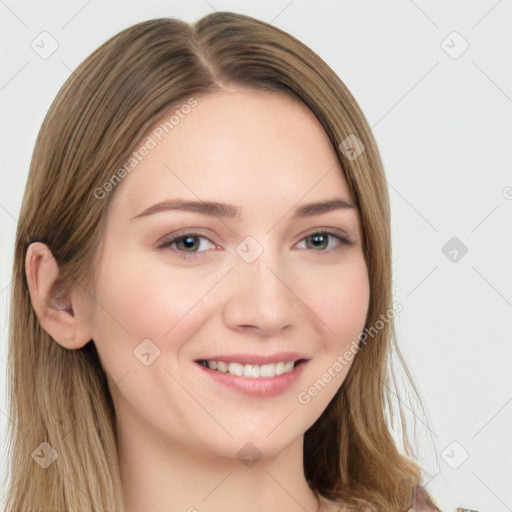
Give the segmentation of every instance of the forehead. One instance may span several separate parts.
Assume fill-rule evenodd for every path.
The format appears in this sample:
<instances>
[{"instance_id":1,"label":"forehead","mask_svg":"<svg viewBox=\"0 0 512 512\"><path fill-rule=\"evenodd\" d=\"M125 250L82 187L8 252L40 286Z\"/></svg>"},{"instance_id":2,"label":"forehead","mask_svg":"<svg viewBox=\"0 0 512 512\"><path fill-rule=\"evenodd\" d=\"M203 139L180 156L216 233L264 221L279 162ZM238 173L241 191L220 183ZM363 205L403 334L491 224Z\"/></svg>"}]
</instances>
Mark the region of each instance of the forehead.
<instances>
[{"instance_id":1,"label":"forehead","mask_svg":"<svg viewBox=\"0 0 512 512\"><path fill-rule=\"evenodd\" d=\"M265 91L231 90L198 96L194 108L184 109L169 122L176 110L180 111L179 105L158 122L142 142L152 146L125 179L117 194L116 202L123 205L134 215L154 202L175 198L218 200L239 204L246 210L261 208L260 199L291 206L302 199L309 201L320 198L338 196L350 198L336 154L323 128L312 112L302 103L282 93Z\"/></svg>"}]
</instances>

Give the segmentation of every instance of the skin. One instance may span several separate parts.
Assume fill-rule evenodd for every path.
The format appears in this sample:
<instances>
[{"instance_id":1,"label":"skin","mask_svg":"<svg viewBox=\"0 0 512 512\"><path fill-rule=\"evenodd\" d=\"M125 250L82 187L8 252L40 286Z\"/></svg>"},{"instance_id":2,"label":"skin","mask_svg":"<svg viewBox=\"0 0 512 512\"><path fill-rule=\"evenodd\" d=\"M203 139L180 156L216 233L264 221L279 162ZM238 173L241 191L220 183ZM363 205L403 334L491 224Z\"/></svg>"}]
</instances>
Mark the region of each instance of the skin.
<instances>
[{"instance_id":1,"label":"skin","mask_svg":"<svg viewBox=\"0 0 512 512\"><path fill-rule=\"evenodd\" d=\"M60 345L76 350L93 339L109 381L118 417L120 441L119 456L128 512L147 511L316 511L318 502L303 476L303 433L318 419L345 378L350 362L307 404L301 404L296 396L317 381L352 344L364 327L369 301L369 281L363 253L360 221L356 208L343 208L307 218L292 219L292 210L305 203L339 198L352 201L333 148L317 119L305 106L282 94L236 88L199 97L197 104L114 190L97 262L93 305L78 287L59 302L51 299L59 271L46 245L34 242L27 251L26 270L33 305L43 326ZM269 354L290 350L298 351L309 359L300 378L286 392L274 397L252 397L219 385L193 361L208 355L245 352ZM131 219L161 200L176 199L224 201L242 207L240 219L212 217L189 211L168 211ZM194 257L179 257L188 247L179 241L165 248L157 245L171 234L198 230L204 238L193 238ZM252 236L264 250L250 265L235 250L248 235ZM133 353L143 339L151 339L161 354L147 367ZM316 247L311 238L321 227L341 230L354 244L348 247L331 235ZM236 453L250 441L263 456L251 468L243 465Z\"/></svg>"}]
</instances>

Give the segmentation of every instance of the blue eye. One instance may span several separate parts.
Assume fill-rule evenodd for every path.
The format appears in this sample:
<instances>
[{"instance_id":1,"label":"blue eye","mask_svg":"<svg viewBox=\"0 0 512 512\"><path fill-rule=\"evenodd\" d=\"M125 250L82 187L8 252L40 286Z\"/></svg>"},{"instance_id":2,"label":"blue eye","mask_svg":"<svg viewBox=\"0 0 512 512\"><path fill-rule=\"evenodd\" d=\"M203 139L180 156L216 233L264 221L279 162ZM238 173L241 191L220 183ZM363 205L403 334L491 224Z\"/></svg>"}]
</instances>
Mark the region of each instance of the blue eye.
<instances>
[{"instance_id":1,"label":"blue eye","mask_svg":"<svg viewBox=\"0 0 512 512\"><path fill-rule=\"evenodd\" d=\"M164 241L157 248L170 248L174 251L178 252L180 257L188 258L189 257L196 257L205 250L199 250L203 244L197 242L197 240L204 240L210 243L213 247L217 247L213 242L200 233L194 232L186 232L188 233L178 235ZM333 250L342 246L352 246L355 244L348 237L340 232L333 232L325 230L318 230L311 233L304 238L299 243L310 239L313 245L305 248L311 248L316 252L329 252L325 249ZM333 239L335 240L335 246L333 247L328 242Z\"/></svg>"}]
</instances>

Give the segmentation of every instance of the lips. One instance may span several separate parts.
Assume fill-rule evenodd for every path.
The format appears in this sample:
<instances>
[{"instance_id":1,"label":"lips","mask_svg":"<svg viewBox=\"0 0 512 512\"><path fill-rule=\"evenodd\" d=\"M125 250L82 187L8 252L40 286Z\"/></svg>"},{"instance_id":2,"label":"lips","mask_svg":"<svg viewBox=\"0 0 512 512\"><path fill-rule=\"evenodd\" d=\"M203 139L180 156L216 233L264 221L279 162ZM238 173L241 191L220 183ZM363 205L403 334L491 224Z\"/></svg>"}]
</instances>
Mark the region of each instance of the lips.
<instances>
[{"instance_id":1,"label":"lips","mask_svg":"<svg viewBox=\"0 0 512 512\"><path fill-rule=\"evenodd\" d=\"M195 361L198 370L204 375L223 386L253 397L273 397L281 394L294 385L302 374L309 360L296 353L284 353L268 355L250 355L246 354L230 355L216 355L206 359L200 359Z\"/></svg>"},{"instance_id":2,"label":"lips","mask_svg":"<svg viewBox=\"0 0 512 512\"><path fill-rule=\"evenodd\" d=\"M246 354L213 356L212 358L196 360L195 362L211 370L247 378L261 378L274 377L289 373L299 364L308 360L295 353L284 352L270 355L261 354L251 355Z\"/></svg>"}]
</instances>

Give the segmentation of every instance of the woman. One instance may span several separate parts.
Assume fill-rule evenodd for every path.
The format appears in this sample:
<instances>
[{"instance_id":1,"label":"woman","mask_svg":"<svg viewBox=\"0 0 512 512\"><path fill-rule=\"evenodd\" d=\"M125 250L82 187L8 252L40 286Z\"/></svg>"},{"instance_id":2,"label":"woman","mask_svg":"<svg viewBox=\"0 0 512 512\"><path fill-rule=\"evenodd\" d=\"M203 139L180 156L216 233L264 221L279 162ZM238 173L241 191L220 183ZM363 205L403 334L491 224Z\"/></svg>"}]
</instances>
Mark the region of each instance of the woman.
<instances>
[{"instance_id":1,"label":"woman","mask_svg":"<svg viewBox=\"0 0 512 512\"><path fill-rule=\"evenodd\" d=\"M403 454L389 433L389 359L394 343L393 317L399 304L392 302L389 203L383 168L373 136L357 103L335 73L310 49L283 31L244 15L221 12L206 16L192 26L175 19L155 19L130 27L108 41L81 64L59 92L44 121L34 151L16 238L9 346L12 465L7 511L266 510L439 510L420 484L422 471L408 450Z\"/></svg>"}]
</instances>

